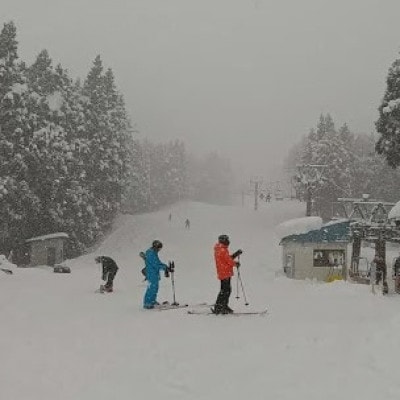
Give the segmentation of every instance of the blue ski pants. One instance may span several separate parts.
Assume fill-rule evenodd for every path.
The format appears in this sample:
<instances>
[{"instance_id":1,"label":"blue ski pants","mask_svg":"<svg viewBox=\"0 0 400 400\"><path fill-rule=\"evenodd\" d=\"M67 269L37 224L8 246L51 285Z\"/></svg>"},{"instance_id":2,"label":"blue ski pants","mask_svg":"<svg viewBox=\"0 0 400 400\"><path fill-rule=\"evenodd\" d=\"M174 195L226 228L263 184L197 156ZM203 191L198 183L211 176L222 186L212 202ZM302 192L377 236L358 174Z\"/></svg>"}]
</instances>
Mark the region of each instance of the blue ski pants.
<instances>
[{"instance_id":1,"label":"blue ski pants","mask_svg":"<svg viewBox=\"0 0 400 400\"><path fill-rule=\"evenodd\" d=\"M156 280L152 281L148 281L148 283L144 298L144 302L143 304L145 308L148 307L154 306L156 302L159 288L159 280Z\"/></svg>"}]
</instances>

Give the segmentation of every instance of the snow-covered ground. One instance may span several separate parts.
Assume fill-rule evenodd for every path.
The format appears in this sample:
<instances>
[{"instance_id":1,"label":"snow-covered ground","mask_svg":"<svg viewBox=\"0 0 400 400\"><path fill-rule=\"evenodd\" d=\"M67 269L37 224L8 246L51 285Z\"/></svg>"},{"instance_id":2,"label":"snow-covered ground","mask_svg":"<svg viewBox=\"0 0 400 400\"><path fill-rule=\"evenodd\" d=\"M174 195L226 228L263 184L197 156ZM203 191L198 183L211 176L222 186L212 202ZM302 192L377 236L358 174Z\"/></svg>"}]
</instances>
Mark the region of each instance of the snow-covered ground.
<instances>
[{"instance_id":1,"label":"snow-covered ground","mask_svg":"<svg viewBox=\"0 0 400 400\"><path fill-rule=\"evenodd\" d=\"M185 202L160 212L134 216L124 215L117 221L114 232L92 253L66 263L72 268L72 274L55 274L47 267L31 269L14 269L14 275L0 274L0 398L6 400L114 400L152 399L195 400L336 399L400 399L400 386L397 355L400 351L400 297L372 295L368 286L339 282L329 284L290 280L281 275L281 251L274 228L284 220L303 216L305 205L290 201L280 201L262 205L257 213L249 207L225 207ZM249 303L248 309L262 309L267 305L270 311L266 317L189 316L185 309L164 311L146 311L141 308L145 287L140 272L142 261L138 256L139 251L147 249L154 238L161 239L165 245L159 256L164 261L175 260L176 268L175 278L177 301L190 303L213 302L218 291L212 248L220 233L230 234L232 250L243 248L241 274ZM94 290L101 284L99 267L94 261L94 255L110 255L120 266L113 294L95 294ZM172 300L171 281L162 278L159 300ZM236 299L236 282L234 278L230 305L236 310L246 310L243 297ZM190 218L191 230L185 230L185 218Z\"/></svg>"}]
</instances>

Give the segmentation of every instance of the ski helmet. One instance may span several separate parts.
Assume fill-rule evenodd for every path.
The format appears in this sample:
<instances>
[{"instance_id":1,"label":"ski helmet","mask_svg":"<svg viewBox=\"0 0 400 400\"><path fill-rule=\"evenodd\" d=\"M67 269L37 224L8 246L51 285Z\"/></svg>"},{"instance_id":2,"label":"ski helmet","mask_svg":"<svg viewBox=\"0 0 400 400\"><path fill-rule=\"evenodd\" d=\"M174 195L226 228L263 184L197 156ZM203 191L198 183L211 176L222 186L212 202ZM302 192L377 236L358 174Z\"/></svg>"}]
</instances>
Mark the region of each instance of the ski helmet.
<instances>
[{"instance_id":1,"label":"ski helmet","mask_svg":"<svg viewBox=\"0 0 400 400\"><path fill-rule=\"evenodd\" d=\"M160 250L163 246L162 242L158 240L154 240L152 244L152 248L157 249L155 250Z\"/></svg>"},{"instance_id":2,"label":"ski helmet","mask_svg":"<svg viewBox=\"0 0 400 400\"><path fill-rule=\"evenodd\" d=\"M218 237L219 244L220 243L228 246L230 243L229 236L225 234L223 234Z\"/></svg>"}]
</instances>

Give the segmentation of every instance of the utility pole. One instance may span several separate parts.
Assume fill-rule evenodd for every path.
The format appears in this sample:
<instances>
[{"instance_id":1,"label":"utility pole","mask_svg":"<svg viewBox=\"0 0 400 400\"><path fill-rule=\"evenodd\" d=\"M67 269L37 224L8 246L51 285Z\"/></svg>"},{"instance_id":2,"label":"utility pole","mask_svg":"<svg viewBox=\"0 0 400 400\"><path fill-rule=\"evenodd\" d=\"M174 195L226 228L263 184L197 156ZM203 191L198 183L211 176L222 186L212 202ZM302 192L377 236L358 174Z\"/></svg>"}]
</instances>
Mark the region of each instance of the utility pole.
<instances>
[{"instance_id":1,"label":"utility pole","mask_svg":"<svg viewBox=\"0 0 400 400\"><path fill-rule=\"evenodd\" d=\"M258 207L259 190L263 180L261 177L255 177L250 180L250 184L253 185L254 185L254 210L257 211Z\"/></svg>"}]
</instances>

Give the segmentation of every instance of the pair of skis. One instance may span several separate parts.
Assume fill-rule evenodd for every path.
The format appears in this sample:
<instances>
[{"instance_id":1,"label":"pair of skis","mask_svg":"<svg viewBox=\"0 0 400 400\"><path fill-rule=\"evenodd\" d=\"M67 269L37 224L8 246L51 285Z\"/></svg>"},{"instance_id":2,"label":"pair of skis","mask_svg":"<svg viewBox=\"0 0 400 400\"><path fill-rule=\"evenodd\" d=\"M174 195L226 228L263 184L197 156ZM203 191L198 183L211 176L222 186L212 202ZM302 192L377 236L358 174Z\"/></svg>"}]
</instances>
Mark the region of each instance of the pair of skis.
<instances>
[{"instance_id":1,"label":"pair of skis","mask_svg":"<svg viewBox=\"0 0 400 400\"><path fill-rule=\"evenodd\" d=\"M268 308L260 311L249 311L235 312L228 314L215 314L211 309L212 305L206 303L190 304L182 304L165 302L155 306L152 310L158 311L162 311L186 308L190 308L187 312L187 314L192 315L203 315L226 316L235 316L256 315L263 316L268 313ZM106 293L102 284L101 287L95 291L98 293Z\"/></svg>"},{"instance_id":2,"label":"pair of skis","mask_svg":"<svg viewBox=\"0 0 400 400\"><path fill-rule=\"evenodd\" d=\"M188 314L193 315L213 315L218 317L221 316L225 317L226 316L232 316L236 317L240 316L253 315L263 316L267 314L269 309L265 309L260 311L248 311L236 312L224 314L217 314L210 309L211 310L188 310Z\"/></svg>"},{"instance_id":3,"label":"pair of skis","mask_svg":"<svg viewBox=\"0 0 400 400\"><path fill-rule=\"evenodd\" d=\"M235 312L228 314L215 314L211 309L212 306L206 303L200 303L198 304L189 305L194 308L187 311L188 315L210 315L221 316L219 315L228 316L236 316L253 315L257 315L262 316L267 314L268 310L266 309L259 311L251 311ZM153 308L160 311L184 308L188 308L189 304L162 304ZM201 309L195 309L199 307Z\"/></svg>"},{"instance_id":4,"label":"pair of skis","mask_svg":"<svg viewBox=\"0 0 400 400\"><path fill-rule=\"evenodd\" d=\"M206 307L207 305L207 303L201 303L189 305L190 304L185 304L173 303L165 302L161 304L154 307L154 310L160 310L158 311L169 310L178 309L182 308L195 307Z\"/></svg>"}]
</instances>

